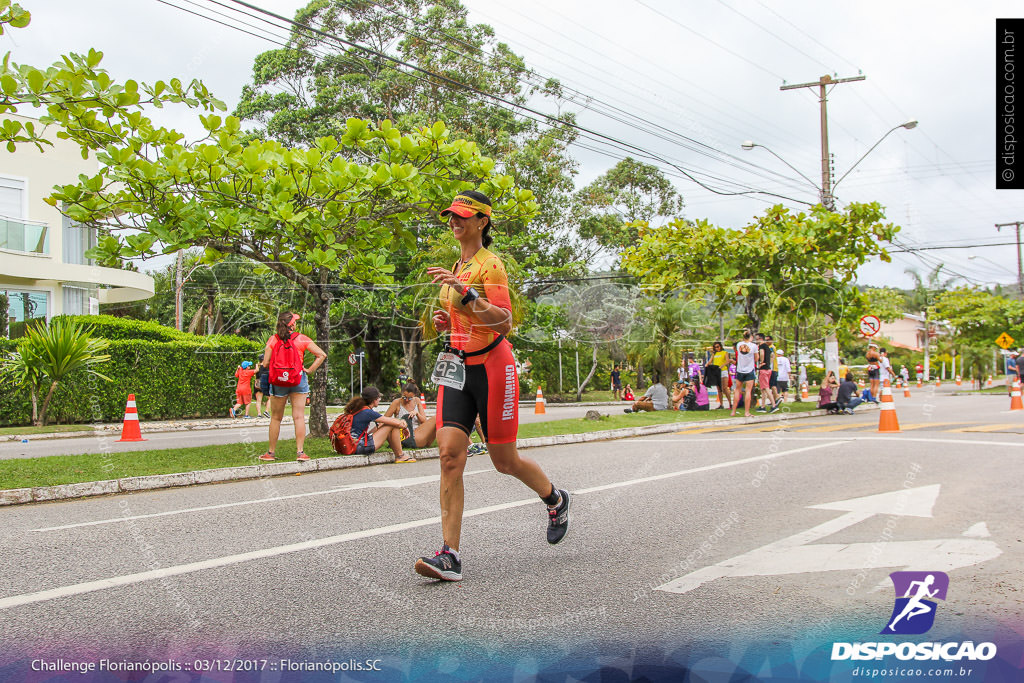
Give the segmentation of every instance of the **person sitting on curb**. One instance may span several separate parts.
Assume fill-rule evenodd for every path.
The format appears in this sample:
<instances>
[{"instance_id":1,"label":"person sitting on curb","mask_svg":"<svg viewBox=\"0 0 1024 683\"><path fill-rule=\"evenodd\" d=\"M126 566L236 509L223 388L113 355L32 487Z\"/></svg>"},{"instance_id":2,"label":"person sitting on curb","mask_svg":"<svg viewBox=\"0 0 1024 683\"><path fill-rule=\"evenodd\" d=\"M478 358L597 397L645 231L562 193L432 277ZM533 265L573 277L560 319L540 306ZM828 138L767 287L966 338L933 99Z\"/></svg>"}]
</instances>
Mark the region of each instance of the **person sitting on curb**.
<instances>
[{"instance_id":1,"label":"person sitting on curb","mask_svg":"<svg viewBox=\"0 0 1024 683\"><path fill-rule=\"evenodd\" d=\"M360 394L352 398L345 407L344 412L352 416L352 428L351 435L357 444L355 455L368 455L373 453L385 443L389 444L394 454L396 463L414 463L417 459L403 454L403 432L407 430L406 422L395 417L386 417L373 410L380 404L380 392L375 386L366 386ZM375 424L377 428L370 430L370 424Z\"/></svg>"},{"instance_id":2,"label":"person sitting on curb","mask_svg":"<svg viewBox=\"0 0 1024 683\"><path fill-rule=\"evenodd\" d=\"M819 395L818 408L827 410L829 414L836 414L838 411L838 406L836 400L839 386L833 371L829 371L827 378L823 381L819 391Z\"/></svg>"},{"instance_id":3,"label":"person sitting on curb","mask_svg":"<svg viewBox=\"0 0 1024 683\"><path fill-rule=\"evenodd\" d=\"M845 414L853 414L853 409L862 403L862 399L857 394L858 388L853 379L852 373L848 373L843 381L839 386L836 398L837 408Z\"/></svg>"},{"instance_id":4,"label":"person sitting on curb","mask_svg":"<svg viewBox=\"0 0 1024 683\"><path fill-rule=\"evenodd\" d=\"M436 417L427 417L422 403L419 397L419 390L416 384L410 382L403 387L401 395L390 404L384 415L386 417L394 417L406 423L409 435L401 441L402 447L406 449L426 448L435 441L437 429L436 424Z\"/></svg>"},{"instance_id":5,"label":"person sitting on curb","mask_svg":"<svg viewBox=\"0 0 1024 683\"><path fill-rule=\"evenodd\" d=\"M626 408L623 412L628 413L644 411L649 411L668 410L669 398L667 390L660 380L660 375L656 373L654 377L654 384L647 391L642 399L634 403L631 408Z\"/></svg>"},{"instance_id":6,"label":"person sitting on curb","mask_svg":"<svg viewBox=\"0 0 1024 683\"><path fill-rule=\"evenodd\" d=\"M626 401L636 401L635 396L629 384L626 384L623 392L622 399Z\"/></svg>"}]
</instances>

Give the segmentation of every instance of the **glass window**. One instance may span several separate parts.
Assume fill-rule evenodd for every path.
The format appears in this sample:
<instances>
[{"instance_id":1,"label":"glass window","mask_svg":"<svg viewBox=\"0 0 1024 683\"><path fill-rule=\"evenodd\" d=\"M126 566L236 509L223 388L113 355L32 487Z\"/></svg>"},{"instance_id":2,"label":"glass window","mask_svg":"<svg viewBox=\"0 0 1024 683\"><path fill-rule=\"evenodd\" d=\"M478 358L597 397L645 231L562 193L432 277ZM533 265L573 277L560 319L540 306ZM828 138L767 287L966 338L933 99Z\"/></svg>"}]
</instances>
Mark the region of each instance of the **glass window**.
<instances>
[{"instance_id":1,"label":"glass window","mask_svg":"<svg viewBox=\"0 0 1024 683\"><path fill-rule=\"evenodd\" d=\"M48 292L42 291L4 290L9 300L9 311L8 309L10 337L14 338L24 336L26 324L34 320L46 320L48 316Z\"/></svg>"},{"instance_id":2,"label":"glass window","mask_svg":"<svg viewBox=\"0 0 1024 683\"><path fill-rule=\"evenodd\" d=\"M97 231L93 228L83 228L66 216L62 216L62 254L64 263L75 264L94 265L93 260L85 257L85 252L97 245Z\"/></svg>"},{"instance_id":3,"label":"glass window","mask_svg":"<svg viewBox=\"0 0 1024 683\"><path fill-rule=\"evenodd\" d=\"M24 214L24 203L25 181L0 177L0 216L15 219L27 218Z\"/></svg>"}]
</instances>

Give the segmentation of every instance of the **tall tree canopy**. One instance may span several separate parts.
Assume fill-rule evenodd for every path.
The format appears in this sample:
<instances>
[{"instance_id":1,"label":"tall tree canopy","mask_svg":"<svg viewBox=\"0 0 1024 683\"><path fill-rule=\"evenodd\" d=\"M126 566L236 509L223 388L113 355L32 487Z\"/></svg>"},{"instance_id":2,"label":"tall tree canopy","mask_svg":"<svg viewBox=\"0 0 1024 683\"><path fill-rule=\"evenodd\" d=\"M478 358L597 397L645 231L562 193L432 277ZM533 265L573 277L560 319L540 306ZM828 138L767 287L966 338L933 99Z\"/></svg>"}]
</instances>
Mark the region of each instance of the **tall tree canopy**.
<instances>
[{"instance_id":1,"label":"tall tree canopy","mask_svg":"<svg viewBox=\"0 0 1024 683\"><path fill-rule=\"evenodd\" d=\"M772 207L746 227L737 230L715 226L703 220L691 222L678 219L658 229L640 227L638 244L626 251L623 261L626 269L646 283L663 285L671 289L686 287L691 296L710 295L724 306L739 303L755 331L769 311L779 308L792 311L820 311L839 321L849 309L850 300L857 294L851 291L857 268L873 257L890 260L882 242L891 240L900 228L884 221L884 213L878 203L862 204L852 203L841 214L816 205L809 213L794 213L780 205Z\"/></svg>"}]
</instances>

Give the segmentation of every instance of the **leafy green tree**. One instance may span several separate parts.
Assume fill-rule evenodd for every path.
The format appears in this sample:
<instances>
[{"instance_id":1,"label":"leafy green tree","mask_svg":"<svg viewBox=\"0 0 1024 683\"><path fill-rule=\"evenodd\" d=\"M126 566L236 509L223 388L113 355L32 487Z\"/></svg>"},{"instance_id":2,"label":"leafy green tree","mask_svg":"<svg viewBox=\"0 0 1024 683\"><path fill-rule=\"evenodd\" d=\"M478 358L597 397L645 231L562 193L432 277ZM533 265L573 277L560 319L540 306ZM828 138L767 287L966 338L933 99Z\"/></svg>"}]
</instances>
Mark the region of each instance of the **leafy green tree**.
<instances>
[{"instance_id":1,"label":"leafy green tree","mask_svg":"<svg viewBox=\"0 0 1024 683\"><path fill-rule=\"evenodd\" d=\"M1018 300L996 295L976 288L961 286L936 293L928 308L936 318L946 321L955 330L957 339L978 346L991 346L999 335L1005 332L1016 339L1024 339L1024 302Z\"/></svg>"},{"instance_id":2,"label":"leafy green tree","mask_svg":"<svg viewBox=\"0 0 1024 683\"><path fill-rule=\"evenodd\" d=\"M13 63L7 56L0 67L0 113L24 113L27 108L46 109L39 121L45 126L56 123L57 137L63 139L71 138L82 146L83 158L91 150L117 143L132 132L131 122L143 120L142 109L147 106L161 107L172 102L211 111L226 108L198 80L185 85L177 78L148 85L129 80L122 84L114 82L106 72L99 68L103 53L90 49L87 55L67 54L48 69ZM35 123L6 119L0 125L0 142L6 142L8 151L14 152L18 143L32 143L42 151L53 143ZM22 28L30 23L30 13L9 0L0 0L0 35L7 27ZM76 131L72 137L68 130Z\"/></svg>"},{"instance_id":3,"label":"leafy green tree","mask_svg":"<svg viewBox=\"0 0 1024 683\"><path fill-rule=\"evenodd\" d=\"M0 369L20 385L26 385L30 388L34 425L45 425L50 404L58 385L74 373L81 371L105 381L112 381L100 372L96 367L109 361L111 356L102 352L109 346L109 340L93 337L93 328L75 321L57 317L48 324L41 321L27 328L26 335L20 340L15 355L1 362ZM40 410L37 414L38 397L45 393Z\"/></svg>"},{"instance_id":4,"label":"leafy green tree","mask_svg":"<svg viewBox=\"0 0 1024 683\"><path fill-rule=\"evenodd\" d=\"M537 207L531 192L515 188L511 177L494 174L494 161L480 155L474 143L450 139L443 122L404 134L386 120L376 127L361 119L348 119L344 136L319 138L311 148L291 149L275 141L246 138L236 117L201 116L209 135L193 144L182 144L178 132L154 129L140 116L123 124L130 128L122 142L109 144L97 155L103 167L95 176L57 189L48 201L65 204L65 212L82 226L102 225L110 232L90 254L103 264L127 257L144 257L201 246L209 263L233 254L261 264L297 285L306 295L316 324L316 342L329 351L331 342L332 281L338 277L367 282L389 282L394 268L387 257L397 243L413 243L416 237L406 228L410 221L435 211L469 181L495 197L497 215L527 216ZM311 434L326 436L326 388L328 371L325 363L316 374L312 393Z\"/></svg>"},{"instance_id":5,"label":"leafy green tree","mask_svg":"<svg viewBox=\"0 0 1024 683\"><path fill-rule=\"evenodd\" d=\"M858 267L874 257L890 261L882 242L891 240L900 228L883 222L884 214L878 203L850 204L844 212L832 212L819 205L806 212L795 213L781 206L773 206L747 227L738 230L718 227L704 220L688 221L677 219L656 230L641 224L638 243L626 251L622 260L626 270L647 284L661 285L669 289L686 288L691 297L709 296L723 308L739 305L755 332L765 317L777 308L801 315L827 314L837 321L849 314L850 300L857 295L852 285Z\"/></svg>"},{"instance_id":6,"label":"leafy green tree","mask_svg":"<svg viewBox=\"0 0 1024 683\"><path fill-rule=\"evenodd\" d=\"M672 184L657 167L627 157L594 181L575 193L572 203L572 223L577 226L580 236L617 253L637 243L640 223L650 224L659 218L678 216L683 210L683 201Z\"/></svg>"},{"instance_id":7,"label":"leafy green tree","mask_svg":"<svg viewBox=\"0 0 1024 683\"><path fill-rule=\"evenodd\" d=\"M635 322L628 334L631 355L644 366L653 368L663 383L670 382L675 356L688 333L706 323L706 319L696 302L675 292L661 297L649 297L639 303Z\"/></svg>"},{"instance_id":8,"label":"leafy green tree","mask_svg":"<svg viewBox=\"0 0 1024 683\"><path fill-rule=\"evenodd\" d=\"M266 52L255 58L252 83L244 88L236 113L243 121L259 124L255 133L291 145L309 146L319 136L344 134L343 123L349 116L373 120L391 119L401 128L417 128L442 119L455 136L476 142L483 155L494 158L501 172L516 178L517 185L544 199L538 203L527 230L525 221L513 215L502 216L495 229L505 257L515 259L531 277L523 281L527 296L534 299L557 286L550 281L585 273L585 262L563 220L577 167L567 152L576 135L568 115L542 129L536 120L513 113L514 105L560 102L561 88L557 81L538 82L521 57L496 40L491 26L469 24L466 9L458 1L397 0L369 3L316 0L297 12L295 20L311 29L295 28L286 47ZM418 317L414 258L447 228L436 220L425 220L409 226L416 242L400 243L389 258L394 281L405 286L396 292L357 292L336 309L359 309L360 316L343 315L344 335L366 351L366 367L372 382L381 383L388 342L400 341L414 378L422 383L422 347L425 341L419 328L389 322L397 312L403 321ZM350 288L360 283L341 276L336 284Z\"/></svg>"}]
</instances>

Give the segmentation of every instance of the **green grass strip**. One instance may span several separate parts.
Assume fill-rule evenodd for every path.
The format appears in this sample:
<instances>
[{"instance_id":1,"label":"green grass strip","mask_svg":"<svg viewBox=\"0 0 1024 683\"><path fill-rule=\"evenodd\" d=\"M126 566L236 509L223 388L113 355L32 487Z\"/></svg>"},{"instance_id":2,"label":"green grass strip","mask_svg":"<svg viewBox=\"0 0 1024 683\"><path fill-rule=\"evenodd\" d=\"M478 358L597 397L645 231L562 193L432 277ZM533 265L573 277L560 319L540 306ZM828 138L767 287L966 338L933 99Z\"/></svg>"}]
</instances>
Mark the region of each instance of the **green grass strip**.
<instances>
[{"instance_id":1,"label":"green grass strip","mask_svg":"<svg viewBox=\"0 0 1024 683\"><path fill-rule=\"evenodd\" d=\"M268 441L169 449L0 460L0 489L10 489L118 479L126 477L174 473L258 464L257 457L267 451ZM518 438L526 438L581 433L676 422L710 422L730 416L727 410L696 411L692 412L664 411L624 414L619 406L600 406L593 408L603 414L612 413L598 421L575 418L520 425ZM304 448L311 458L336 456L327 439L307 437ZM279 462L294 460L296 447L293 439L279 441L275 450ZM817 407L811 402L786 404L788 412L804 412Z\"/></svg>"}]
</instances>

